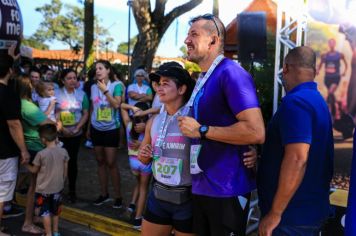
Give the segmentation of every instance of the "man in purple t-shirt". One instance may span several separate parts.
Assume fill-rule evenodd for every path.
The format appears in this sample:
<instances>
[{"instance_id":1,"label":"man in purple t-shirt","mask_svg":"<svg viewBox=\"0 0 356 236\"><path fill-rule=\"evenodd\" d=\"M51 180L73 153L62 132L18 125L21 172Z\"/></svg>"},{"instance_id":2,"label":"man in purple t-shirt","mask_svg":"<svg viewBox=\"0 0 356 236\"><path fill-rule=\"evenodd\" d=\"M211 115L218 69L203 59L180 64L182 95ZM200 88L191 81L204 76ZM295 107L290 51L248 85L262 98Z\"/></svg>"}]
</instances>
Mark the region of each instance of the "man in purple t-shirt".
<instances>
[{"instance_id":1,"label":"man in purple t-shirt","mask_svg":"<svg viewBox=\"0 0 356 236\"><path fill-rule=\"evenodd\" d=\"M199 235L245 235L248 206L251 191L256 188L254 175L252 171L244 166L242 153L247 149L245 145L263 143L265 135L264 125L253 81L250 75L236 63L222 56L223 52L225 32L224 26L220 19L208 14L191 19L190 28L185 42L188 49L188 60L199 64L202 70L202 74L198 81L191 99L187 105L193 108L193 117L179 117L182 134L192 138L191 161L192 186L194 209L194 231Z\"/></svg>"}]
</instances>

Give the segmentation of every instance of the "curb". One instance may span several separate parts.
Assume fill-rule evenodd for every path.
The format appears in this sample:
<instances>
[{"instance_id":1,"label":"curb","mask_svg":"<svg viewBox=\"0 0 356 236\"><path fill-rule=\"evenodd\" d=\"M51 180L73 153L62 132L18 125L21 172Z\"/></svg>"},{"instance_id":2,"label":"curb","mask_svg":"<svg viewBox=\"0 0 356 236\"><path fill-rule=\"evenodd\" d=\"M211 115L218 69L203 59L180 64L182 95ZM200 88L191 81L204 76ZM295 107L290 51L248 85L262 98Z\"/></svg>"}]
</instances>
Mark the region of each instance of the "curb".
<instances>
[{"instance_id":1,"label":"curb","mask_svg":"<svg viewBox=\"0 0 356 236\"><path fill-rule=\"evenodd\" d=\"M97 214L92 213L74 208L63 205L61 214L60 218L64 219L71 222L86 226L90 229L96 230L96 231L104 233L111 235L130 236L139 236L140 232L132 228L132 225L122 221L117 220ZM16 194L16 198L17 202L20 206L25 206L26 197L24 195Z\"/></svg>"}]
</instances>

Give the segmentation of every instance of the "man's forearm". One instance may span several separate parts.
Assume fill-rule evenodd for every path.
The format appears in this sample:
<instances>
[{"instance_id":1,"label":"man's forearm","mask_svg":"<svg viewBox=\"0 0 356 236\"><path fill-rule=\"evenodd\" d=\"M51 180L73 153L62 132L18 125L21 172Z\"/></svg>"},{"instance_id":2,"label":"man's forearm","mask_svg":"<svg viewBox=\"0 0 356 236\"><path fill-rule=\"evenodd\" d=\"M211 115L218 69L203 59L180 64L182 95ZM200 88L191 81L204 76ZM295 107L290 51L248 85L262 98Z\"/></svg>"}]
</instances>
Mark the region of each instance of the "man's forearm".
<instances>
[{"instance_id":1,"label":"man's forearm","mask_svg":"<svg viewBox=\"0 0 356 236\"><path fill-rule=\"evenodd\" d=\"M243 122L239 122L229 126L225 127L221 127L209 126L209 130L206 136L209 139L221 142L226 143L237 145L261 144L264 142L264 128L250 125Z\"/></svg>"},{"instance_id":2,"label":"man's forearm","mask_svg":"<svg viewBox=\"0 0 356 236\"><path fill-rule=\"evenodd\" d=\"M142 102L150 102L152 100L152 96L143 94L142 95L138 100Z\"/></svg>"},{"instance_id":3,"label":"man's forearm","mask_svg":"<svg viewBox=\"0 0 356 236\"><path fill-rule=\"evenodd\" d=\"M23 131L22 125L20 121L21 120L8 120L7 123L9 127L10 134L21 152L27 152L27 149L25 143Z\"/></svg>"},{"instance_id":4,"label":"man's forearm","mask_svg":"<svg viewBox=\"0 0 356 236\"><path fill-rule=\"evenodd\" d=\"M231 126L221 127L209 126L209 129L206 135L207 138L213 140L226 143L237 145L260 144L264 142L265 137L265 133L264 124L261 112L259 108L254 108L243 111L236 116L237 122Z\"/></svg>"},{"instance_id":5,"label":"man's forearm","mask_svg":"<svg viewBox=\"0 0 356 236\"><path fill-rule=\"evenodd\" d=\"M299 187L304 177L305 172L307 163L307 158L308 152L306 151L294 152L290 152L286 149L282 163L280 173L278 188L274 197L271 212L276 213L274 214L282 215L287 206L289 202L292 198ZM307 145L307 149L310 146L304 143L304 146Z\"/></svg>"}]
</instances>

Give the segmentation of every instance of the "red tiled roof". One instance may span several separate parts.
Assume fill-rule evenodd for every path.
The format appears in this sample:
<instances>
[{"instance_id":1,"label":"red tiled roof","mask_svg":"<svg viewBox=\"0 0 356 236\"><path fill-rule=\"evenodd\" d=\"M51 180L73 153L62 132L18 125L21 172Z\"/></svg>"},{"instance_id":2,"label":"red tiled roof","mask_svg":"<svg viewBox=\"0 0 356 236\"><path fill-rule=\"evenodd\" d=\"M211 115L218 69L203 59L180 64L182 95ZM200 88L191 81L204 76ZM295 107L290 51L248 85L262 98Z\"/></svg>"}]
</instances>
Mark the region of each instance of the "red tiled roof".
<instances>
[{"instance_id":1,"label":"red tiled roof","mask_svg":"<svg viewBox=\"0 0 356 236\"><path fill-rule=\"evenodd\" d=\"M84 56L83 55L83 51L81 51L77 54L72 50L41 50L33 48L32 51L32 57L35 59L40 59L61 60L78 60L82 61ZM127 56L123 54L115 52L109 51L108 53L104 52L99 52L98 55L97 59L103 59L108 60L112 62L123 64L127 64Z\"/></svg>"}]
</instances>

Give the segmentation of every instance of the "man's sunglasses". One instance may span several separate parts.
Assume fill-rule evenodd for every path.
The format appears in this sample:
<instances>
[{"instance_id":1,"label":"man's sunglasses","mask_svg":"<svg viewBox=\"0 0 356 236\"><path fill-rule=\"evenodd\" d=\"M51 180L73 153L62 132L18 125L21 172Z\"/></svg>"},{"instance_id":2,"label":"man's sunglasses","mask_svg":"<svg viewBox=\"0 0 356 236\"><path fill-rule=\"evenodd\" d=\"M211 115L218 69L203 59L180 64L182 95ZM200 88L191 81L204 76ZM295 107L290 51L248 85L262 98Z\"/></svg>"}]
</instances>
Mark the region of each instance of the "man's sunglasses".
<instances>
[{"instance_id":1,"label":"man's sunglasses","mask_svg":"<svg viewBox=\"0 0 356 236\"><path fill-rule=\"evenodd\" d=\"M219 38L220 36L220 32L219 28L215 19L215 16L212 14L208 14L210 13L206 14L205 14L197 17L192 20L191 22L194 22L200 19L202 19L209 20L213 22L216 28L218 35Z\"/></svg>"}]
</instances>

